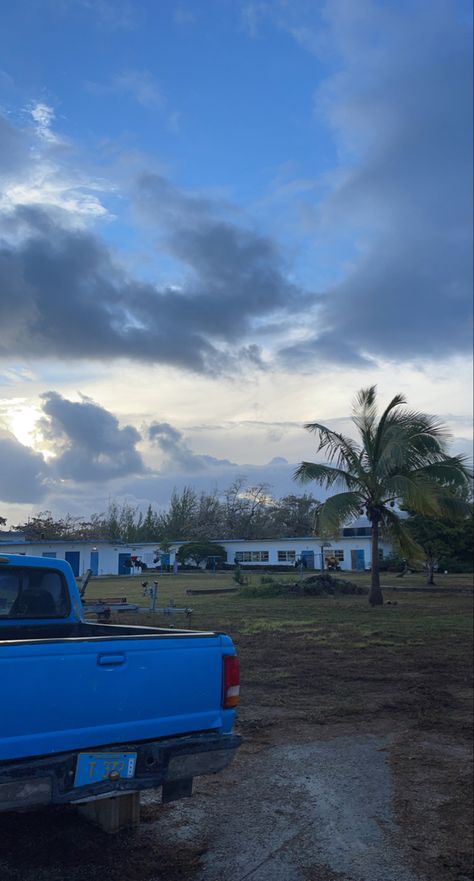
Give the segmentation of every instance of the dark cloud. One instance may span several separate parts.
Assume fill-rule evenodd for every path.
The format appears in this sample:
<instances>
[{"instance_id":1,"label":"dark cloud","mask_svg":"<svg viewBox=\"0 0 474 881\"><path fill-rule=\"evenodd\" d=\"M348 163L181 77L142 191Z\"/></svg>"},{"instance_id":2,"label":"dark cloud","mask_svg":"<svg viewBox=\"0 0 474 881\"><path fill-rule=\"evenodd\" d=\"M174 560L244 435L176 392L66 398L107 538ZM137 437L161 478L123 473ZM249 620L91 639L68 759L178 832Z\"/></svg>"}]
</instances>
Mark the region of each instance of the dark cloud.
<instances>
[{"instance_id":1,"label":"dark cloud","mask_svg":"<svg viewBox=\"0 0 474 881\"><path fill-rule=\"evenodd\" d=\"M78 482L85 481L106 481L117 478L142 473L145 469L141 456L135 447L141 438L139 432L132 426L119 427L118 419L104 408L86 398L80 402L71 402L54 391L42 395L43 403L42 408L46 418L42 420L41 425L44 436L52 443L57 455L51 464L51 468L61 478Z\"/></svg>"},{"instance_id":2,"label":"dark cloud","mask_svg":"<svg viewBox=\"0 0 474 881\"><path fill-rule=\"evenodd\" d=\"M313 337L294 344L283 349L279 353L281 361L287 365L310 371L314 363L319 363L321 366L328 363L334 363L341 367L368 367L374 365L374 360L362 355L336 331L325 331L317 337Z\"/></svg>"},{"instance_id":3,"label":"dark cloud","mask_svg":"<svg viewBox=\"0 0 474 881\"><path fill-rule=\"evenodd\" d=\"M148 437L153 444L159 447L165 455L164 468L171 468L190 473L198 472L215 467L231 467L236 465L226 459L220 459L204 454L197 454L192 451L187 444L182 433L167 422L153 422L148 429Z\"/></svg>"},{"instance_id":4,"label":"dark cloud","mask_svg":"<svg viewBox=\"0 0 474 881\"><path fill-rule=\"evenodd\" d=\"M189 270L183 288L159 288L129 278L114 263L109 252L97 238L86 232L62 228L51 214L36 208L19 208L10 219L10 230L15 223L25 236L19 246L4 245L0 250L0 319L3 331L0 347L0 354L38 358L86 359L129 358L146 362L171 364L201 372L220 373L241 362L261 363L258 345L242 345L256 321L263 321L277 311L296 307L302 292L286 280L278 251L271 241L226 222L214 220L193 225L176 225L169 233L168 248Z\"/></svg>"},{"instance_id":5,"label":"dark cloud","mask_svg":"<svg viewBox=\"0 0 474 881\"><path fill-rule=\"evenodd\" d=\"M24 503L28 502L35 503L42 501L45 497L49 488L48 481L49 475L47 466L42 455L23 445L11 433L2 431L0 435L0 501L7 503Z\"/></svg>"},{"instance_id":6,"label":"dark cloud","mask_svg":"<svg viewBox=\"0 0 474 881\"><path fill-rule=\"evenodd\" d=\"M364 0L354 5L336 1L326 7L332 47L339 55L339 68L318 93L318 107L332 127L339 150L347 164L339 172L340 183L322 206L318 216L318 230L328 236L342 230L359 239L360 249L344 281L330 290L318 316L318 331L324 330L324 336L286 351L285 358L301 360L303 347L309 358L318 356L320 343L324 341L325 355L337 360L360 362L361 353L401 360L451 355L471 349L472 247L471 223L472 215L472 84L471 31L462 3L437 0L431 2L377 4ZM322 49L321 37L315 44Z\"/></svg>"}]
</instances>

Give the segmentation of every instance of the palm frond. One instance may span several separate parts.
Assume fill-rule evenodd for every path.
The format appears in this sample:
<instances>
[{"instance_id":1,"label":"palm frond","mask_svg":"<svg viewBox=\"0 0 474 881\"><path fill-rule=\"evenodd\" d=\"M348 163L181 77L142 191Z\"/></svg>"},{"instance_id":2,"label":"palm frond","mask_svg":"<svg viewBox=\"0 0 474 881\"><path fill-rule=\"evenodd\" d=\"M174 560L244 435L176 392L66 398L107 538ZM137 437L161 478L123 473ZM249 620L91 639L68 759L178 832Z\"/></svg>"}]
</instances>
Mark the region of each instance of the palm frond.
<instances>
[{"instance_id":1,"label":"palm frond","mask_svg":"<svg viewBox=\"0 0 474 881\"><path fill-rule=\"evenodd\" d=\"M362 451L359 445L351 439L317 422L305 424L305 428L312 433L319 435L319 440L317 452L324 450L330 463L335 462L337 467L341 468L345 467L349 468L352 472L361 476L364 474L361 464L360 459Z\"/></svg>"},{"instance_id":2,"label":"palm frond","mask_svg":"<svg viewBox=\"0 0 474 881\"><path fill-rule=\"evenodd\" d=\"M323 535L331 535L338 531L342 524L355 517L359 514L361 506L364 504L364 498L362 494L358 492L343 492L332 496L323 503L318 513L317 520L317 526Z\"/></svg>"},{"instance_id":3,"label":"palm frond","mask_svg":"<svg viewBox=\"0 0 474 881\"><path fill-rule=\"evenodd\" d=\"M395 410L388 415L379 442L376 466L378 476L381 480L395 470L407 469L414 469L443 460L446 456L445 443L449 436L447 429L437 418L424 414L410 412L401 413Z\"/></svg>"},{"instance_id":4,"label":"palm frond","mask_svg":"<svg viewBox=\"0 0 474 881\"><path fill-rule=\"evenodd\" d=\"M444 456L439 461L427 464L418 469L416 473L422 474L427 478L436 481L441 485L449 486L461 489L467 488L473 476L467 464L467 457L460 455L454 456Z\"/></svg>"},{"instance_id":5,"label":"palm frond","mask_svg":"<svg viewBox=\"0 0 474 881\"><path fill-rule=\"evenodd\" d=\"M375 438L374 461L377 462L382 444L382 441L387 424L389 416L402 405L406 404L406 400L405 396L401 394L397 394L390 402L381 416L377 429Z\"/></svg>"},{"instance_id":6,"label":"palm frond","mask_svg":"<svg viewBox=\"0 0 474 881\"><path fill-rule=\"evenodd\" d=\"M437 516L441 515L440 498L440 487L434 481L429 479L422 474L423 473L411 472L394 474L384 482L384 489L388 497L395 499L405 508L427 516Z\"/></svg>"},{"instance_id":7,"label":"palm frond","mask_svg":"<svg viewBox=\"0 0 474 881\"><path fill-rule=\"evenodd\" d=\"M353 405L353 412L369 410L374 407L376 399L376 384L358 391L355 397Z\"/></svg>"},{"instance_id":8,"label":"palm frond","mask_svg":"<svg viewBox=\"0 0 474 881\"><path fill-rule=\"evenodd\" d=\"M353 411L352 420L358 429L362 439L364 457L369 467L373 467L373 456L374 450L375 428L377 416L376 395L376 386L374 385L365 389L361 389L357 394L353 406Z\"/></svg>"},{"instance_id":9,"label":"palm frond","mask_svg":"<svg viewBox=\"0 0 474 881\"><path fill-rule=\"evenodd\" d=\"M315 481L328 489L339 482L351 489L359 488L359 481L352 475L343 469L322 464L307 462L302 462L294 472L294 479L298 480L303 483Z\"/></svg>"},{"instance_id":10,"label":"palm frond","mask_svg":"<svg viewBox=\"0 0 474 881\"><path fill-rule=\"evenodd\" d=\"M412 538L405 524L393 510L385 509L382 514L381 523L380 522L382 536L392 540L393 544L399 549L401 555L412 562L424 559L424 552L420 545Z\"/></svg>"}]
</instances>

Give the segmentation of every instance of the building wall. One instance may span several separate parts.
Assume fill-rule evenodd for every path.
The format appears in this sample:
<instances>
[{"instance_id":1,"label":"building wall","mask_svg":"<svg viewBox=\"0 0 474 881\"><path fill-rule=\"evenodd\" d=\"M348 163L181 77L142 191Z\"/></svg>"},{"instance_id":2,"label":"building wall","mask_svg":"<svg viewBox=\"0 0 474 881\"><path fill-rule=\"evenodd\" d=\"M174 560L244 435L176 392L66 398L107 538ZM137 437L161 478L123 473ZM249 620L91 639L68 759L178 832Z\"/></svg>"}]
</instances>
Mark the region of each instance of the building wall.
<instances>
[{"instance_id":1,"label":"building wall","mask_svg":"<svg viewBox=\"0 0 474 881\"><path fill-rule=\"evenodd\" d=\"M157 543L144 543L132 545L123 545L104 542L78 542L56 541L31 542L23 541L5 542L0 540L0 553L49 556L64 560L69 552L77 552L79 556L78 574L82 576L91 565L91 552L98 553L98 575L117 575L119 571L120 555L137 556L150 567L153 565ZM237 556L239 564L256 567L293 565L301 556L309 555L309 561L317 568L321 568L321 541L316 538L310 538L251 540L220 540L219 543L227 550L227 562L232 564ZM361 537L345 537L331 541L331 547L322 548L325 556L339 556L339 565L342 570L350 570L357 567L355 563L355 555L363 550L363 567L368 568L371 563L371 537ZM170 554L170 564L174 561L176 550L185 542L174 542ZM389 555L391 549L389 544L382 542L380 546L384 556ZM135 574L141 574L139 570Z\"/></svg>"},{"instance_id":2,"label":"building wall","mask_svg":"<svg viewBox=\"0 0 474 881\"><path fill-rule=\"evenodd\" d=\"M119 570L119 554L125 554L129 556L136 555L149 566L153 566L156 544L126 545L118 545L105 542L80 542L50 541L30 542L26 541L16 542L8 542L0 541L0 553L15 554L25 554L42 557L49 557L66 560L68 552L79 552L79 565L78 574L82 576L91 565L91 553L95 551L98 555L98 575L117 575Z\"/></svg>"},{"instance_id":3,"label":"building wall","mask_svg":"<svg viewBox=\"0 0 474 881\"><path fill-rule=\"evenodd\" d=\"M321 541L316 538L304 538L260 540L245 540L219 541L227 551L227 561L232 564L236 559L242 565L250 565L263 568L267 565L293 565L302 555L312 560L315 568L321 568L321 553L325 556L337 556L341 570L350 570L355 567L353 552L364 551L364 568L371 565L371 537L345 537L332 540L329 547L321 547ZM390 551L390 547L387 543L383 542L379 545L385 557Z\"/></svg>"}]
</instances>

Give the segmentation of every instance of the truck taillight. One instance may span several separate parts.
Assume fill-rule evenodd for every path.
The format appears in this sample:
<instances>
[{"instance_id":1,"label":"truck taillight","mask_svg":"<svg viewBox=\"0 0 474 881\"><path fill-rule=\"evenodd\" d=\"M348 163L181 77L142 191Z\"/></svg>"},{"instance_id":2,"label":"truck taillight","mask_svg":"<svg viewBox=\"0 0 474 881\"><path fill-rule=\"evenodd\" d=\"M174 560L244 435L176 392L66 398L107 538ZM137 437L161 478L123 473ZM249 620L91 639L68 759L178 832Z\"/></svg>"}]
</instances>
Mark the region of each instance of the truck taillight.
<instances>
[{"instance_id":1,"label":"truck taillight","mask_svg":"<svg viewBox=\"0 0 474 881\"><path fill-rule=\"evenodd\" d=\"M239 699L240 689L239 684L240 680L239 675L239 665L237 655L224 655L223 660L223 708L231 708L237 706Z\"/></svg>"}]
</instances>

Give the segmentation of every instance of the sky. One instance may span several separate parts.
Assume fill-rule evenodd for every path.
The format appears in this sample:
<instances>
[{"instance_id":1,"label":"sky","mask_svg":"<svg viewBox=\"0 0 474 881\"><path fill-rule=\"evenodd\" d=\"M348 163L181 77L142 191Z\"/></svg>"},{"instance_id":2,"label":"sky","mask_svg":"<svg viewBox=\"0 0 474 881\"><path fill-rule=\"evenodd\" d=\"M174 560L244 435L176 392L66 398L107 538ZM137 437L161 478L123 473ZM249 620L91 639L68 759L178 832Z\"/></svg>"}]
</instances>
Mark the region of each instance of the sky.
<instances>
[{"instance_id":1,"label":"sky","mask_svg":"<svg viewBox=\"0 0 474 881\"><path fill-rule=\"evenodd\" d=\"M377 384L382 404L401 391L413 408L440 415L450 426L453 452L470 453L472 441L472 20L470 3L458 0L162 0L17 0L0 11L0 512L12 526L39 510L84 517L105 510L111 498L138 506L166 507L173 487L220 492L238 477L267 484L275 497L304 490L291 479L297 463L316 458L314 438L303 429L306 422L319 421L350 434L351 401L359 388Z\"/></svg>"}]
</instances>

